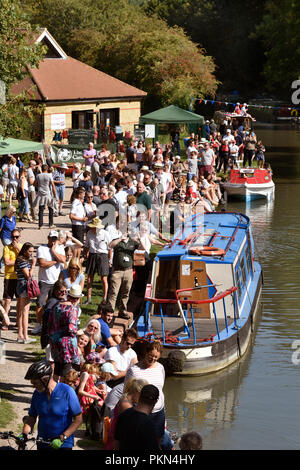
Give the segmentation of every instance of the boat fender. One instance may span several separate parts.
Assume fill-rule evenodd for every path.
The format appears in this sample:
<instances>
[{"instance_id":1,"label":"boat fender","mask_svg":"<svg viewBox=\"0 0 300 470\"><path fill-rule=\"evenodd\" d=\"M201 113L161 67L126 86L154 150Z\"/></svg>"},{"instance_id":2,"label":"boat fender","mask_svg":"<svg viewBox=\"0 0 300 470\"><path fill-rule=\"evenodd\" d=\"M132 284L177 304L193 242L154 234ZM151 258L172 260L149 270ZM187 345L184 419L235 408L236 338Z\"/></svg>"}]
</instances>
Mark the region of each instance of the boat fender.
<instances>
[{"instance_id":1,"label":"boat fender","mask_svg":"<svg viewBox=\"0 0 300 470\"><path fill-rule=\"evenodd\" d=\"M225 255L225 250L221 249L211 246L205 246L200 250L200 254L204 255L205 256L221 256Z\"/></svg>"},{"instance_id":2,"label":"boat fender","mask_svg":"<svg viewBox=\"0 0 300 470\"><path fill-rule=\"evenodd\" d=\"M169 353L166 359L166 363L165 366L169 374L170 374L183 371L184 365L186 360L186 356L183 351L178 350L174 350Z\"/></svg>"},{"instance_id":3,"label":"boat fender","mask_svg":"<svg viewBox=\"0 0 300 470\"><path fill-rule=\"evenodd\" d=\"M111 421L109 417L104 417L103 424L103 443L105 446L108 440L110 427Z\"/></svg>"}]
</instances>

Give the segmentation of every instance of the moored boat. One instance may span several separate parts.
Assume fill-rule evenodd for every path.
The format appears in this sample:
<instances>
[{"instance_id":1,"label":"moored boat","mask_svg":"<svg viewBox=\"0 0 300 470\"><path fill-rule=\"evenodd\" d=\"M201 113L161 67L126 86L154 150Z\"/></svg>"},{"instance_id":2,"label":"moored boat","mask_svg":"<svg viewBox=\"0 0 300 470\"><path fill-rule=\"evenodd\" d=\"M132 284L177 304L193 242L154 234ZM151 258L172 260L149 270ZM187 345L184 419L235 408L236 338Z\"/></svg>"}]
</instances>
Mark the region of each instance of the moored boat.
<instances>
[{"instance_id":1,"label":"moored boat","mask_svg":"<svg viewBox=\"0 0 300 470\"><path fill-rule=\"evenodd\" d=\"M228 179L223 185L228 197L236 197L248 200L260 198L272 198L274 194L275 185L272 179L272 174L270 169L260 168L234 168L230 170Z\"/></svg>"},{"instance_id":2,"label":"moored boat","mask_svg":"<svg viewBox=\"0 0 300 470\"><path fill-rule=\"evenodd\" d=\"M248 347L257 315L262 286L262 270L260 264L254 260L254 247L249 217L238 213L215 212L191 217L176 233L171 243L158 253L153 264L151 284L147 286L145 298L145 308L136 325L141 340L151 340L158 337L163 345L162 361L168 373L176 375L200 375L214 372L223 369L243 356Z\"/></svg>"}]
</instances>

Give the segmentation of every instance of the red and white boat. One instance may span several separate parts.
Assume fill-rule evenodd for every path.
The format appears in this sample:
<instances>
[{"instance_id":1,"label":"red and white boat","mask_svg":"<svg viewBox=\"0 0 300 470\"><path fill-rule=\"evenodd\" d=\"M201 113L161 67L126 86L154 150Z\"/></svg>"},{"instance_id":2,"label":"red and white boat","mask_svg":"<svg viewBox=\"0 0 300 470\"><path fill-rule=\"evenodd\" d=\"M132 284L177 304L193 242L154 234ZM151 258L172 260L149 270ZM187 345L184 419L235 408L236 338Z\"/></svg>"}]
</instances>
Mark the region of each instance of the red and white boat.
<instances>
[{"instance_id":1,"label":"red and white boat","mask_svg":"<svg viewBox=\"0 0 300 470\"><path fill-rule=\"evenodd\" d=\"M270 199L274 196L275 185L272 179L272 173L270 169L260 168L232 168L230 172L228 180L223 184L228 197L235 197L247 200L262 198Z\"/></svg>"}]
</instances>

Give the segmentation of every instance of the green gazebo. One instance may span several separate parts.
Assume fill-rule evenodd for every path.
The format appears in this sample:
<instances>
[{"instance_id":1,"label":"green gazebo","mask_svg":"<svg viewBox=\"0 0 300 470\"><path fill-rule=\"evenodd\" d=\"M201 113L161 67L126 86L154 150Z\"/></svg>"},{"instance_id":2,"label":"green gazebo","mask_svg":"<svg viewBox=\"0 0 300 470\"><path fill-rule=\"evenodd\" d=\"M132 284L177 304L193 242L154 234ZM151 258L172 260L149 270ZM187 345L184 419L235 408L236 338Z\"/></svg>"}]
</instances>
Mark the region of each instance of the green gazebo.
<instances>
[{"instance_id":1,"label":"green gazebo","mask_svg":"<svg viewBox=\"0 0 300 470\"><path fill-rule=\"evenodd\" d=\"M151 124L155 124L156 128L155 134L157 139L158 129L158 124L189 124L189 131L194 131L196 125L201 131L201 135L205 136L205 120L203 116L194 113L180 108L174 105L170 105L170 106L157 110L145 115L141 116L139 121L140 125Z\"/></svg>"}]
</instances>

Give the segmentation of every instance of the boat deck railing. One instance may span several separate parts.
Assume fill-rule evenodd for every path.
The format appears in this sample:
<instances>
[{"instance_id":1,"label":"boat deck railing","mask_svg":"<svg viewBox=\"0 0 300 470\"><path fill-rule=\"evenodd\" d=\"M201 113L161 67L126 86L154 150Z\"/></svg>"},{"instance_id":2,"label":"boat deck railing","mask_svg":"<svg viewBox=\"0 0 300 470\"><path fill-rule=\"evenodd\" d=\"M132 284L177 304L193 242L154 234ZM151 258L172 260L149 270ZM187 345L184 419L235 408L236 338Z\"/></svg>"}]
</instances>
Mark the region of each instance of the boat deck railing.
<instances>
[{"instance_id":1,"label":"boat deck railing","mask_svg":"<svg viewBox=\"0 0 300 470\"><path fill-rule=\"evenodd\" d=\"M185 340L185 344L195 345L199 342L197 339L195 321L193 309L193 305L212 304L212 308L213 312L218 340L220 340L220 332L216 310L216 302L222 301L226 332L229 333L228 324L228 319L225 298L232 295L234 310L234 328L238 328L236 311L237 307L236 296L237 287L235 286L228 289L218 294L211 298L199 300L189 299L182 299L181 297L184 293L211 286L200 286L192 288L178 289L175 292L175 299L163 299L151 297L150 294L151 285L147 286L145 299L146 303L145 312L145 324L149 330L150 322L150 305L153 304L159 305L162 330L162 339L163 345L169 344L166 332L165 323L165 317L163 313L163 305L168 304L177 304L181 316L184 324L184 330L185 336L181 337L178 337L178 341ZM188 305L190 309L191 330L188 324L187 319L188 309ZM191 340L189 343L186 342L187 338ZM213 341L211 337L209 341Z\"/></svg>"}]
</instances>

